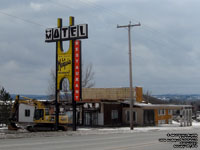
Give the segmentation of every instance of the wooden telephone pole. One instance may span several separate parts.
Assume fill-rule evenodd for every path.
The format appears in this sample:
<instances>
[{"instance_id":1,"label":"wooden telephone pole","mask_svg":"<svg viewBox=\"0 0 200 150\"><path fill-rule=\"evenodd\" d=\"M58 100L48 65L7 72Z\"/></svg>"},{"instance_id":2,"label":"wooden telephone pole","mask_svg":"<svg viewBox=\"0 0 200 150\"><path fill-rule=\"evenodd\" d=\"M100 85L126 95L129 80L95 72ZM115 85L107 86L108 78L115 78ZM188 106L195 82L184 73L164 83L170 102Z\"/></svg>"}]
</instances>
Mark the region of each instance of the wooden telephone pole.
<instances>
[{"instance_id":1,"label":"wooden telephone pole","mask_svg":"<svg viewBox=\"0 0 200 150\"><path fill-rule=\"evenodd\" d=\"M130 112L129 110L130 116L129 114L130 118L130 129L133 130L133 107L134 103L133 92L132 75L132 60L131 45L131 35L130 33L131 27L137 26L141 26L140 22L139 24L133 24L132 26L131 22L131 20L128 25L121 26L117 25L117 28L128 28L128 33L129 49L129 70L130 86Z\"/></svg>"}]
</instances>

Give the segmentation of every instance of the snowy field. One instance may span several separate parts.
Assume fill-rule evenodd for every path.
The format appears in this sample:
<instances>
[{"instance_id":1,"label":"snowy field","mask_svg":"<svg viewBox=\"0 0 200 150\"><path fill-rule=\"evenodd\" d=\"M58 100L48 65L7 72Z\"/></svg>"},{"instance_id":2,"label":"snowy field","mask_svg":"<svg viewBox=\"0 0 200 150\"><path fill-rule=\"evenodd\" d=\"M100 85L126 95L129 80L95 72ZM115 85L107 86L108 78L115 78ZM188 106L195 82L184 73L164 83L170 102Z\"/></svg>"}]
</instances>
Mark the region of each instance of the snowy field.
<instances>
[{"instance_id":1,"label":"snowy field","mask_svg":"<svg viewBox=\"0 0 200 150\"><path fill-rule=\"evenodd\" d=\"M176 131L184 129L185 130L198 129L199 131L200 127L200 122L194 122L193 121L192 126L184 127L180 127L180 124L176 122L173 122L173 124L164 124L159 126L149 127L135 127L134 130L130 130L130 128L128 127L110 128L78 128L76 132L72 131L67 131L45 132L29 132L25 130L11 131L10 131L6 128L8 127L0 128L0 139L15 138L20 138L39 137L43 137L62 136L69 136L78 135L105 134L124 133L144 132L166 131Z\"/></svg>"}]
</instances>

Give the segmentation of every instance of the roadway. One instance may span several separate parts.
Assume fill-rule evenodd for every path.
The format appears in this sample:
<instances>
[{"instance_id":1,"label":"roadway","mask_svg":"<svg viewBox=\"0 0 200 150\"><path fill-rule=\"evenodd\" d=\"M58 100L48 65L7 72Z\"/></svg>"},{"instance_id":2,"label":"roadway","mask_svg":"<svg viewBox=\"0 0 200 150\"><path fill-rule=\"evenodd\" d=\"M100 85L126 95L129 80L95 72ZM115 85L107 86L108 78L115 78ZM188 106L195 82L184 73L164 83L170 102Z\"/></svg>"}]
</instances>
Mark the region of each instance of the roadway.
<instances>
[{"instance_id":1,"label":"roadway","mask_svg":"<svg viewBox=\"0 0 200 150\"><path fill-rule=\"evenodd\" d=\"M173 148L173 144L171 143L162 143L158 141L158 139L163 138L167 138L167 133L197 133L199 136L200 130L196 130L192 129L194 130L186 130L180 131L182 130L174 131L158 131L138 132L118 134L114 134L92 135L79 135L68 136L70 135L65 136L43 137L26 138L12 139L0 139L0 150L172 150ZM191 150L195 150L199 149L199 145L198 148L194 149L189 149Z\"/></svg>"}]
</instances>

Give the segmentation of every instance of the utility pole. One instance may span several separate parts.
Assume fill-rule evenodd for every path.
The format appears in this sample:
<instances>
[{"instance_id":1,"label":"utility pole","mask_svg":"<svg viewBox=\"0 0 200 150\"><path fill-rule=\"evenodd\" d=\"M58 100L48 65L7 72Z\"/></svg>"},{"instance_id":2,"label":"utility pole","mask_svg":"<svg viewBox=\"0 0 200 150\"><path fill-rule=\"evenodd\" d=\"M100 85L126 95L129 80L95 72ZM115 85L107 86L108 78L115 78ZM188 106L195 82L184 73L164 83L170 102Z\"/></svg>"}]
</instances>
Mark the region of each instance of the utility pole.
<instances>
[{"instance_id":1,"label":"utility pole","mask_svg":"<svg viewBox=\"0 0 200 150\"><path fill-rule=\"evenodd\" d=\"M130 33L131 27L138 26L142 25L140 23L136 24L133 24L132 26L131 22L131 20L128 25L121 26L117 25L117 28L128 28L128 33L129 49L129 69L130 85L130 112L129 110L130 116L129 114L130 118L130 130L133 130L133 107L134 103L133 92L132 75L132 60L131 45L131 35Z\"/></svg>"}]
</instances>

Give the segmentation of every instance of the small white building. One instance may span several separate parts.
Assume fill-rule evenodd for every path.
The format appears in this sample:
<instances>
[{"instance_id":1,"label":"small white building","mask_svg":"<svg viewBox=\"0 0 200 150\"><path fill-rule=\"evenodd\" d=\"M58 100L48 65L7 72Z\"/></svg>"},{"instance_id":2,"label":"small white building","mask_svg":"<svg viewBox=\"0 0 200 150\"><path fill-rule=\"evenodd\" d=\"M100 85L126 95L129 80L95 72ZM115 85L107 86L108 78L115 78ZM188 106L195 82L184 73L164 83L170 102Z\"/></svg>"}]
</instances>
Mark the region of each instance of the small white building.
<instances>
[{"instance_id":1,"label":"small white building","mask_svg":"<svg viewBox=\"0 0 200 150\"><path fill-rule=\"evenodd\" d=\"M28 123L32 123L34 120L34 116L35 106L24 104L19 104L18 118L18 122L22 123L26 123L24 122Z\"/></svg>"}]
</instances>

